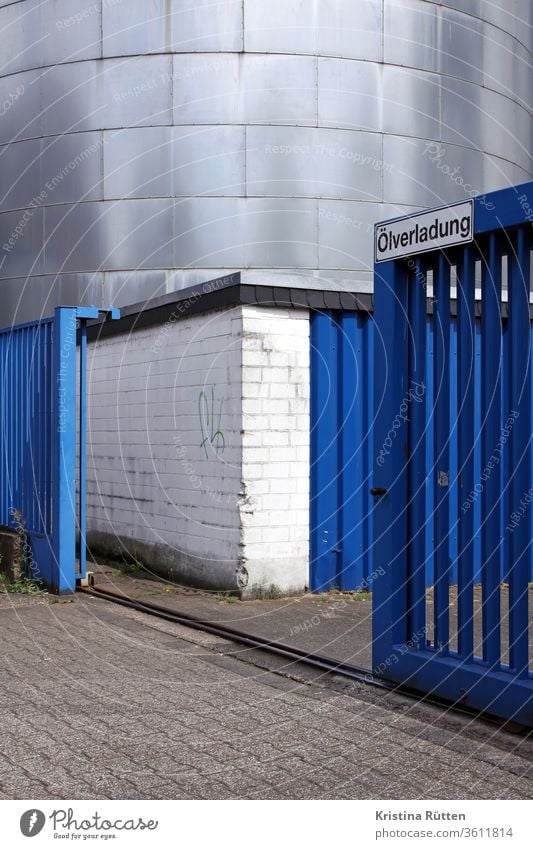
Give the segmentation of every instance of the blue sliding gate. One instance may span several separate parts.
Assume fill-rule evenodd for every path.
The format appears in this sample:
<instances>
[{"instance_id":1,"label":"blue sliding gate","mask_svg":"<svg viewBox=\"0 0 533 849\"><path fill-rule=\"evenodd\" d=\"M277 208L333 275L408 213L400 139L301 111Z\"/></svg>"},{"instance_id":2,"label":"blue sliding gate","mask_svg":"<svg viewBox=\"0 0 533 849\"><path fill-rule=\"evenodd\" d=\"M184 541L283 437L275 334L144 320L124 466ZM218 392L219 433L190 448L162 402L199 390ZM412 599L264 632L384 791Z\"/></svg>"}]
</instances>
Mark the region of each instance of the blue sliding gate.
<instances>
[{"instance_id":1,"label":"blue sliding gate","mask_svg":"<svg viewBox=\"0 0 533 849\"><path fill-rule=\"evenodd\" d=\"M373 501L370 491L374 462L385 464L398 435L397 423L404 414L400 409L390 424L384 444L374 444L374 318L369 297L359 310L313 312L311 317L312 429L311 554L310 589L316 593L338 588L344 591L370 590L375 575L373 549ZM477 438L472 445L475 485L471 492L457 486L456 468L458 447L457 414L457 370L458 342L456 306L453 302L450 329L450 465L452 471L449 501L451 581L457 583L458 530L456 512L472 510L475 528L480 527L481 501L478 491L482 485L481 440ZM433 485L430 472L433 447L433 428L426 430L426 477L424 486L427 519L424 530L426 587L432 587L434 579ZM433 368L434 320L432 302L428 298L426 322L426 385L424 391L413 389L413 397L421 399L426 417L430 419L434 403ZM480 304L477 300L473 334L474 430L479 435L481 427L481 331ZM507 389L509 346L507 307L505 302L502 317L503 343L501 354L501 429L503 437L514 424L513 417L508 421L504 400ZM481 536L475 533L473 542L474 578L477 584L481 579ZM507 454L502 452L501 461L493 471L503 492L507 475ZM498 519L500 535L508 522L502 497ZM499 553L501 579L505 579L507 552L503 546ZM533 549L532 545L528 553L530 580L533 584ZM524 517L533 535L533 508ZM533 482L533 451L530 476Z\"/></svg>"},{"instance_id":2,"label":"blue sliding gate","mask_svg":"<svg viewBox=\"0 0 533 849\"><path fill-rule=\"evenodd\" d=\"M373 583L373 665L376 672L386 678L529 726L533 725L533 681L530 665L531 504L533 497L531 457L532 419L530 290L532 234L533 182L474 199L468 235L467 214L455 230L455 245L446 240L453 228L438 223L453 220L453 208L432 212L429 219L389 222L378 226L376 249L386 255L375 266L374 323L374 464L371 491L373 499L373 568L380 573ZM401 257L402 248L420 240L420 225L434 218L441 248ZM432 527L433 590L427 593L428 524ZM433 303L432 355L428 357L427 294ZM451 298L456 304L456 357L452 351ZM475 281L481 287L480 320L477 326ZM507 318L503 318L502 287L508 291ZM389 446L383 461L378 461L380 446ZM424 404L415 394L431 394ZM427 500L428 480L432 498L430 511ZM396 422L394 439L390 439L391 422Z\"/></svg>"},{"instance_id":3,"label":"blue sliding gate","mask_svg":"<svg viewBox=\"0 0 533 849\"><path fill-rule=\"evenodd\" d=\"M40 580L56 593L74 592L77 580L85 577L85 411L86 325L88 319L96 319L101 311L117 319L118 310L100 310L94 307L59 307L51 318L0 330L1 401L0 422L0 524L19 532L24 541L24 561L32 577ZM76 564L76 534L80 537L80 558ZM79 342L79 383L77 379L77 337ZM79 463L76 468L77 430Z\"/></svg>"}]
</instances>

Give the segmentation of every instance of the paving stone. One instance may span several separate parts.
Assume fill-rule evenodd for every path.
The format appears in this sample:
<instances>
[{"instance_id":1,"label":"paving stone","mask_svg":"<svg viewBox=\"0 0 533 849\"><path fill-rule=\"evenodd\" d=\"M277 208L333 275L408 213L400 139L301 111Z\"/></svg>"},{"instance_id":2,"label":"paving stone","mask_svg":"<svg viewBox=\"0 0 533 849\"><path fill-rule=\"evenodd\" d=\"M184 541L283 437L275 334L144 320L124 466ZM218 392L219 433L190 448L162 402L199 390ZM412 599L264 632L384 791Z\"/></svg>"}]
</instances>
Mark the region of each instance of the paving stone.
<instances>
[{"instance_id":1,"label":"paving stone","mask_svg":"<svg viewBox=\"0 0 533 849\"><path fill-rule=\"evenodd\" d=\"M182 628L179 635L154 627L151 618L100 601L88 604L22 606L0 610L0 636L4 662L0 671L2 722L0 730L0 798L159 798L210 799L527 798L532 797L531 743L431 710L369 688L350 688L349 692L295 681L251 664L251 653L243 655L248 662L216 653L226 644L193 641L202 637Z\"/></svg>"}]
</instances>

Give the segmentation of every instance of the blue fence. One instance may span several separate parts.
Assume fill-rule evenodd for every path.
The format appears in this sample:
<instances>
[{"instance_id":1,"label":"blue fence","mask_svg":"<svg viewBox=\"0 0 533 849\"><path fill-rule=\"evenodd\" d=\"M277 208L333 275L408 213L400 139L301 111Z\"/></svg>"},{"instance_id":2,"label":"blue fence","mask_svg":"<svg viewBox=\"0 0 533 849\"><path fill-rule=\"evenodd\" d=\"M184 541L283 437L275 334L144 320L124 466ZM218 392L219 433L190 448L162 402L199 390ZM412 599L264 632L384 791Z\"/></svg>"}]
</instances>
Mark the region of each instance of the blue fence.
<instances>
[{"instance_id":1,"label":"blue fence","mask_svg":"<svg viewBox=\"0 0 533 849\"><path fill-rule=\"evenodd\" d=\"M77 579L85 576L84 451L80 451L80 468L76 466L76 427L83 450L85 429L85 352L87 320L98 318L98 308L75 308L59 307L52 318L0 330L1 403L0 416L0 524L21 533L25 566L33 578L41 580L52 590L61 593L74 592ZM80 342L80 382L77 390L77 335ZM80 537L80 561L76 563L76 534ZM114 318L118 317L117 310L103 310ZM78 482L79 501L75 495Z\"/></svg>"},{"instance_id":2,"label":"blue fence","mask_svg":"<svg viewBox=\"0 0 533 849\"><path fill-rule=\"evenodd\" d=\"M533 182L497 192L453 208L445 208L377 225L374 285L374 406L376 410L373 480L373 558L380 578L373 584L373 669L382 677L533 728L533 672L531 668L531 534L533 406L532 379L531 276ZM433 593L427 593L428 525L433 529ZM434 317L428 345L427 293L431 285ZM413 388L428 381L426 405L412 395ZM405 406L407 415L399 419L392 439L390 423ZM475 303L475 280L480 279L480 306ZM434 497L428 508L428 474ZM505 320L502 295L506 288L508 296ZM455 329L451 317L453 303L457 313ZM388 452L383 458L379 453L385 444Z\"/></svg>"},{"instance_id":3,"label":"blue fence","mask_svg":"<svg viewBox=\"0 0 533 849\"><path fill-rule=\"evenodd\" d=\"M374 322L372 313L362 312L317 312L312 315L311 335L312 413L311 458L311 557L310 586L313 591L326 591L336 587L346 591L364 589L371 584L374 567L372 546L373 500L370 494L373 464L379 456L385 464L397 435L393 420L390 424L390 445L375 445L373 434L374 404ZM474 527L479 527L481 520L482 463L480 437L473 442L474 490L459 492L457 480L458 435L457 430L457 369L452 367L450 389L450 511L449 555L452 566L451 581L457 582L458 516L472 510ZM425 488L426 515L425 524L425 563L426 587L433 584L434 569L433 486L429 471ZM426 321L426 386L420 391L427 422L434 408L433 367L433 317L428 315ZM481 434L481 320L475 320L474 357L474 413L476 434ZM508 459L505 449L495 472L504 494L499 505L499 531L502 538L506 520L506 486ZM503 399L507 392L509 341L507 321L504 317L500 389ZM481 575L481 538L478 533L473 540L474 578L477 583ZM450 323L450 358L456 361L458 355L457 322L453 317ZM432 470L433 428L427 427L425 444L427 469ZM501 432L505 445L515 421L502 414ZM503 580L508 551L502 546L498 553ZM533 581L533 546L529 556L530 581ZM533 505L526 518L533 534ZM411 386L411 398L417 399L417 386Z\"/></svg>"}]
</instances>

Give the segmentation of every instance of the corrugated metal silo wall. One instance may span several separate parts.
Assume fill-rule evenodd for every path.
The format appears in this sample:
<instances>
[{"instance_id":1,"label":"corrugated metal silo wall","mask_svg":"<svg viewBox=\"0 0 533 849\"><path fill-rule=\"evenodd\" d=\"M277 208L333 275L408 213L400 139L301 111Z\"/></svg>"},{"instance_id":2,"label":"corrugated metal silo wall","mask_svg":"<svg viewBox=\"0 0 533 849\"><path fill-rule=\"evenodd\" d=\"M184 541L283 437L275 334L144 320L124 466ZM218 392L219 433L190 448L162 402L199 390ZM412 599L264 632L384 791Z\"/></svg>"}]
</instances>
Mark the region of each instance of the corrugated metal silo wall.
<instances>
[{"instance_id":1,"label":"corrugated metal silo wall","mask_svg":"<svg viewBox=\"0 0 533 849\"><path fill-rule=\"evenodd\" d=\"M444 204L533 177L532 9L529 0L445 0L270 0L16 0L0 0L0 279L4 321L32 320L60 303L130 304L241 269L282 282L369 291L372 285L372 223L413 209Z\"/></svg>"},{"instance_id":2,"label":"corrugated metal silo wall","mask_svg":"<svg viewBox=\"0 0 533 849\"><path fill-rule=\"evenodd\" d=\"M312 314L311 339L311 553L310 586L313 591L366 589L371 584L374 567L372 552L372 498L370 493L374 465L383 446L375 446L372 435L372 420L378 413L373 400L373 352L374 322L371 314L363 312L317 312ZM428 476L426 490L426 584L433 585L433 492L431 471L433 464L433 339L432 318L427 316L427 384L424 391L427 421L426 442ZM460 493L456 484L450 489L450 521L449 554L452 564L457 560L457 522L463 508L474 510L474 527L479 528L481 513L480 492ZM451 461L450 480L457 480L457 393L456 370L451 366L450 447ZM475 392L475 434L481 430L480 320L476 325L474 374ZM500 525L503 532L508 474L508 462L504 445L501 461L496 469L501 481ZM481 441L478 437L473 443L475 480L482 486ZM475 575L479 577L481 558L480 537L474 539ZM457 359L456 324L453 319L451 326L451 357ZM506 409L506 368L502 368L502 410ZM391 421L391 445L384 450L404 450L394 443L394 423ZM502 550L501 568L504 581L507 552ZM508 338L504 329L504 358L508 356ZM502 413L502 433L505 439L507 414ZM529 507L528 519L533 534L533 507ZM531 578L533 582L533 546L531 556Z\"/></svg>"}]
</instances>

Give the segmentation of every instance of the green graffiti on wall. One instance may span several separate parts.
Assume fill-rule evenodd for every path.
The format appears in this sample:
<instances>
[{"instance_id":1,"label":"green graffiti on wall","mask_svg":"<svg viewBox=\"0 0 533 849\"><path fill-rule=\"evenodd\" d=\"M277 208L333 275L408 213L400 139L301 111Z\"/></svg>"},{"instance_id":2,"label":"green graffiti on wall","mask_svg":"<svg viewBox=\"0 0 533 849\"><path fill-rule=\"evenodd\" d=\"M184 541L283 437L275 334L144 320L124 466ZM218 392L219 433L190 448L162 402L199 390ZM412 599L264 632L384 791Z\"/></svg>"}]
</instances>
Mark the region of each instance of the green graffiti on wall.
<instances>
[{"instance_id":1,"label":"green graffiti on wall","mask_svg":"<svg viewBox=\"0 0 533 849\"><path fill-rule=\"evenodd\" d=\"M223 454L225 447L225 436L220 428L223 406L223 402L221 399L217 417L215 397L215 388L211 387L210 399L205 391L201 391L199 395L198 404L199 416L202 439L200 447L205 449L206 458L209 456L209 446L211 446L217 456Z\"/></svg>"}]
</instances>

